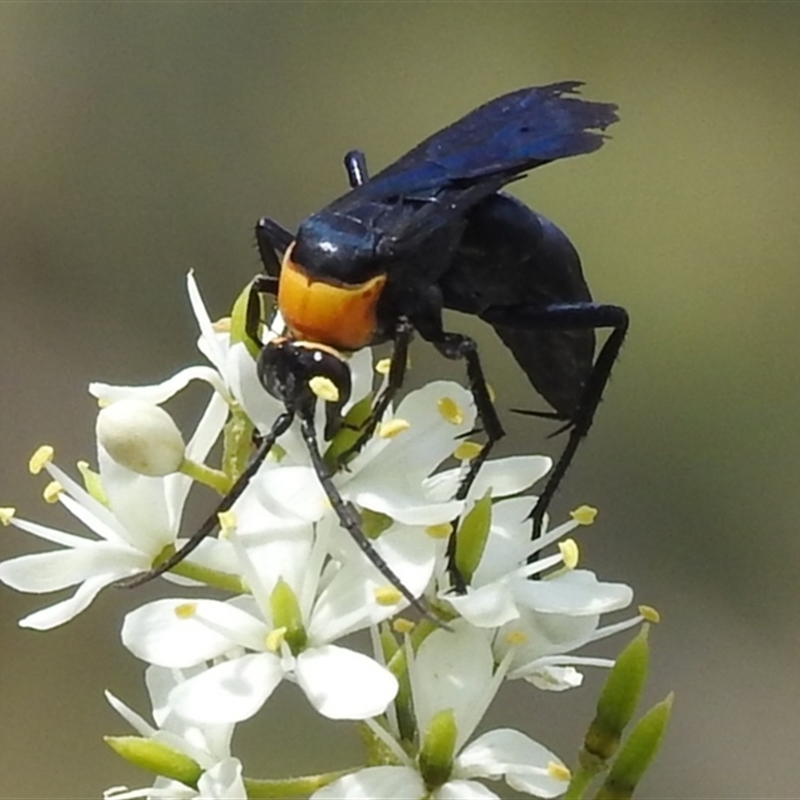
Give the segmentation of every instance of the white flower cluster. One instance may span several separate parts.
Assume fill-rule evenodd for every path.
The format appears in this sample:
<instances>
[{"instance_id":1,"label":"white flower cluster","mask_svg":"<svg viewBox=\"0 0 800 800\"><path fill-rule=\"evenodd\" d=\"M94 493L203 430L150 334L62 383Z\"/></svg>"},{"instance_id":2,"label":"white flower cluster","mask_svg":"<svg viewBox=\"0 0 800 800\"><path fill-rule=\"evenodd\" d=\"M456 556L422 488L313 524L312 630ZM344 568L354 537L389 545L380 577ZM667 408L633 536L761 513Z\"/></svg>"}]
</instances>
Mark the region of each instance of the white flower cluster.
<instances>
[{"instance_id":1,"label":"white flower cluster","mask_svg":"<svg viewBox=\"0 0 800 800\"><path fill-rule=\"evenodd\" d=\"M464 440L477 422L470 392L452 382L434 381L390 408L372 440L333 479L344 500L358 510L373 547L412 595L443 619L439 629L426 619L416 625L398 615L409 606L340 526L295 426L289 429L229 512L222 515L222 535L205 540L177 570L164 576L175 584L228 588L228 600L181 596L151 602L127 614L122 631L123 645L146 663L155 727L109 694L109 702L143 736L193 760L200 772L191 786L166 776L144 790L112 789L107 796L246 798L247 782L229 747L235 724L262 711L282 680L296 684L321 716L365 722L371 732L375 750L366 767L323 779L308 792L313 798L486 798L498 796L475 779L503 780L514 789L545 798L564 792L570 772L554 754L519 731L502 729L472 737L503 680L522 678L542 689L563 690L580 684L579 665L609 666L611 661L569 654L584 645L640 622L638 614L601 628L600 615L630 606L633 592L624 584L600 582L592 572L576 569L577 547L565 535L593 518L592 509L578 509L571 520L530 541L532 496L519 496L550 469L549 458L517 457L486 461L464 501L453 499L477 448ZM44 631L67 622L84 610L105 586L147 570L180 544L182 510L193 482L205 482L225 493L236 476L203 464L218 437L244 419L244 432L266 431L283 408L258 382L252 353L223 326L212 325L191 275L188 290L201 332L199 347L213 366L187 368L160 385L134 388L93 384L90 390L99 400L97 473L80 464L80 483L52 464L52 451L42 447L31 462L32 471L45 469L52 479L45 496L61 503L93 536L71 534L19 518L13 509L0 509L0 521L58 545L58 550L13 558L0 564L0 580L21 592L46 593L77 586L73 596L25 616L20 625ZM212 386L211 400L187 445L160 405L195 379ZM369 350L351 358L355 402L372 396L374 371ZM371 630L374 652L368 656L340 643L349 633ZM448 458L462 461L459 467L440 470Z\"/></svg>"}]
</instances>

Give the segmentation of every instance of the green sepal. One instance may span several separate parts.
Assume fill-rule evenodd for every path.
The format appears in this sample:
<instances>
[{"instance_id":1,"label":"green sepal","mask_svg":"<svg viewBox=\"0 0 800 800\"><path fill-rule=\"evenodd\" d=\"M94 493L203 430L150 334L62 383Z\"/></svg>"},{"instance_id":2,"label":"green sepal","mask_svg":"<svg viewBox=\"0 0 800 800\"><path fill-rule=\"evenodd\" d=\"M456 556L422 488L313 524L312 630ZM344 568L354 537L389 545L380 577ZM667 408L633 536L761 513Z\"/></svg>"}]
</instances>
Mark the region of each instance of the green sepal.
<instances>
[{"instance_id":1,"label":"green sepal","mask_svg":"<svg viewBox=\"0 0 800 800\"><path fill-rule=\"evenodd\" d=\"M231 409L231 414L223 429L223 439L222 470L233 482L242 474L249 461L253 451L253 438L254 424L238 405Z\"/></svg>"},{"instance_id":2,"label":"green sepal","mask_svg":"<svg viewBox=\"0 0 800 800\"><path fill-rule=\"evenodd\" d=\"M104 506L108 507L109 503L102 485L99 473L92 470L87 462L83 461L79 461L76 465L79 472L83 480L84 487L89 495Z\"/></svg>"},{"instance_id":3,"label":"green sepal","mask_svg":"<svg viewBox=\"0 0 800 800\"><path fill-rule=\"evenodd\" d=\"M392 526L394 520L389 516L380 512L373 511L369 509L361 508L359 512L361 519L361 528L366 537L370 539L376 539L385 531Z\"/></svg>"},{"instance_id":4,"label":"green sepal","mask_svg":"<svg viewBox=\"0 0 800 800\"><path fill-rule=\"evenodd\" d=\"M365 765L369 767L380 766L396 766L400 764L396 755L383 739L376 735L372 728L362 722L357 722L357 733L364 749L365 757ZM383 718L376 718L376 723L386 728Z\"/></svg>"},{"instance_id":5,"label":"green sepal","mask_svg":"<svg viewBox=\"0 0 800 800\"><path fill-rule=\"evenodd\" d=\"M251 339L246 330L247 310L251 292L252 281L243 290L235 301L231 313L231 323L230 338L231 344L244 343L248 351L255 360L258 356L259 350L258 344ZM259 319L265 319L264 308L265 300L263 294L258 294L259 307Z\"/></svg>"},{"instance_id":6,"label":"green sepal","mask_svg":"<svg viewBox=\"0 0 800 800\"><path fill-rule=\"evenodd\" d=\"M296 655L303 651L307 643L307 634L304 627L302 615L297 597L291 587L281 578L277 582L270 596L270 606L273 623L276 628L286 628L284 637L292 653Z\"/></svg>"},{"instance_id":7,"label":"green sepal","mask_svg":"<svg viewBox=\"0 0 800 800\"><path fill-rule=\"evenodd\" d=\"M472 508L463 518L456 534L454 565L465 584L469 584L476 569L481 561L490 529L492 512L491 490L487 490L486 494L474 504Z\"/></svg>"},{"instance_id":8,"label":"green sepal","mask_svg":"<svg viewBox=\"0 0 800 800\"><path fill-rule=\"evenodd\" d=\"M625 726L630 722L640 698L647 674L649 653L648 638L649 625L645 624L634 638L619 655L607 678L599 696L595 718L589 726L584 742L584 748L587 753L603 762L607 762L616 752Z\"/></svg>"},{"instance_id":9,"label":"green sepal","mask_svg":"<svg viewBox=\"0 0 800 800\"><path fill-rule=\"evenodd\" d=\"M452 709L442 709L433 715L424 734L419 756L419 766L420 772L428 788L434 788L443 785L451 776L457 733L457 727L454 714Z\"/></svg>"},{"instance_id":10,"label":"green sepal","mask_svg":"<svg viewBox=\"0 0 800 800\"><path fill-rule=\"evenodd\" d=\"M187 756L155 740L133 736L123 736L119 737L107 736L103 739L115 752L128 762L149 772L178 781L193 788L197 788L197 783L203 772L199 764Z\"/></svg>"},{"instance_id":11,"label":"green sepal","mask_svg":"<svg viewBox=\"0 0 800 800\"><path fill-rule=\"evenodd\" d=\"M636 724L623 744L603 784L596 795L596 800L626 800L632 797L635 789L657 753L670 718L674 694L670 693L665 699L648 710Z\"/></svg>"},{"instance_id":12,"label":"green sepal","mask_svg":"<svg viewBox=\"0 0 800 800\"><path fill-rule=\"evenodd\" d=\"M361 434L361 428L368 418L372 409L372 395L367 395L352 406L345 415L342 425L331 441L324 454L325 463L332 471L336 471L341 465L341 456L353 446Z\"/></svg>"}]
</instances>

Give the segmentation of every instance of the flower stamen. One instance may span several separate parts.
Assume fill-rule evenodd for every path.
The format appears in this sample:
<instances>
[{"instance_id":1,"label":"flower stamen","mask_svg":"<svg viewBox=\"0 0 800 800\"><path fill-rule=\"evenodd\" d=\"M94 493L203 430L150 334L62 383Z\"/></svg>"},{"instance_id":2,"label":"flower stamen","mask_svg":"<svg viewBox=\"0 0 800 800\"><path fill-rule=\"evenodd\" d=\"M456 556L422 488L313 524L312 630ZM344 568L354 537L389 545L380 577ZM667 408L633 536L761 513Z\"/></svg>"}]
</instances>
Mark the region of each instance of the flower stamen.
<instances>
[{"instance_id":1,"label":"flower stamen","mask_svg":"<svg viewBox=\"0 0 800 800\"><path fill-rule=\"evenodd\" d=\"M54 448L49 445L41 445L30 458L28 467L31 474L35 475L39 474L44 467L53 460L54 452Z\"/></svg>"}]
</instances>

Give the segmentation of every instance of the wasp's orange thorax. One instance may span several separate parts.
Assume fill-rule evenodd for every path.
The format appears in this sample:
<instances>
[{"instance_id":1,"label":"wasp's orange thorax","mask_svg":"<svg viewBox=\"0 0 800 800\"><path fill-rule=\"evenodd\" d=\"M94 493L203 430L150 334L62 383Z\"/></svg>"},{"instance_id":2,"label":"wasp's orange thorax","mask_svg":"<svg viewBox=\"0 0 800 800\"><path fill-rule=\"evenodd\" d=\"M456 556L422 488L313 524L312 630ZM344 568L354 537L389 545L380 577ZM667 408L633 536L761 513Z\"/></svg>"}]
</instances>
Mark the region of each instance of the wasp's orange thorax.
<instances>
[{"instance_id":1,"label":"wasp's orange thorax","mask_svg":"<svg viewBox=\"0 0 800 800\"><path fill-rule=\"evenodd\" d=\"M380 274L363 283L350 285L331 283L310 278L291 258L293 244L285 252L281 269L278 294L278 308L293 336L299 339L326 344L344 350L356 350L369 344L375 335L377 322L376 315L377 303L386 281L386 274Z\"/></svg>"}]
</instances>

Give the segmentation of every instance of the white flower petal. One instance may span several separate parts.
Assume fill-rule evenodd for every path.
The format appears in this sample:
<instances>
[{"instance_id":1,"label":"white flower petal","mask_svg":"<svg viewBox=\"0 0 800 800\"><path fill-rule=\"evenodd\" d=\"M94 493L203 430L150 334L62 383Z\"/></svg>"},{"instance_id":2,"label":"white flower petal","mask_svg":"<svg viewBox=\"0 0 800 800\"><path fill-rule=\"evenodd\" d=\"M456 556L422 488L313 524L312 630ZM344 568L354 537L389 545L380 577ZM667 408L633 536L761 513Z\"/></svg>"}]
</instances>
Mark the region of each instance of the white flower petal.
<instances>
[{"instance_id":1,"label":"white flower petal","mask_svg":"<svg viewBox=\"0 0 800 800\"><path fill-rule=\"evenodd\" d=\"M267 511L279 517L302 520L310 523L318 521L330 509L330 505L313 468L301 466L287 466L261 471L256 478L257 494Z\"/></svg>"},{"instance_id":2,"label":"white flower petal","mask_svg":"<svg viewBox=\"0 0 800 800\"><path fill-rule=\"evenodd\" d=\"M122 716L140 736L149 738L155 733L156 729L137 713L130 708L110 692L107 689L104 693L107 700L114 710Z\"/></svg>"},{"instance_id":3,"label":"white flower petal","mask_svg":"<svg viewBox=\"0 0 800 800\"><path fill-rule=\"evenodd\" d=\"M87 608L102 589L119 578L119 574L100 575L89 578L80 585L72 597L31 614L20 620L18 624L22 627L40 630L48 630L68 622Z\"/></svg>"},{"instance_id":4,"label":"white flower petal","mask_svg":"<svg viewBox=\"0 0 800 800\"><path fill-rule=\"evenodd\" d=\"M205 800L247 800L247 795L242 776L242 764L237 758L230 758L219 762L203 773L198 782L198 795Z\"/></svg>"},{"instance_id":5,"label":"white flower petal","mask_svg":"<svg viewBox=\"0 0 800 800\"><path fill-rule=\"evenodd\" d=\"M549 691L563 691L580 686L583 682L583 674L570 665L565 667L543 665L525 675L526 680L539 689Z\"/></svg>"},{"instance_id":6,"label":"white flower petal","mask_svg":"<svg viewBox=\"0 0 800 800\"><path fill-rule=\"evenodd\" d=\"M176 712L190 721L205 725L235 722L250 718L260 709L281 681L284 675L279 658L271 653L255 653L223 662L180 684L170 693L169 702Z\"/></svg>"},{"instance_id":7,"label":"white flower petal","mask_svg":"<svg viewBox=\"0 0 800 800\"><path fill-rule=\"evenodd\" d=\"M549 457L539 456L515 456L500 459L488 460L482 467L470 489L468 499L479 499L491 488L492 498L504 497L517 494L527 489L544 476L551 469L552 461ZM425 486L431 499L442 500L451 498L459 486L463 473L461 469L451 469L433 476L426 481ZM529 498L532 507L534 498Z\"/></svg>"},{"instance_id":8,"label":"white flower petal","mask_svg":"<svg viewBox=\"0 0 800 800\"><path fill-rule=\"evenodd\" d=\"M138 550L155 556L167 545L173 543L176 534L166 501L165 490L165 479L137 474L115 462L102 447L98 445L98 460L103 488L108 500L110 509L123 528L126 541ZM189 477L179 476L183 480L189 482Z\"/></svg>"},{"instance_id":9,"label":"white flower petal","mask_svg":"<svg viewBox=\"0 0 800 800\"><path fill-rule=\"evenodd\" d=\"M460 777L484 777L492 779L504 778L511 788L541 797L554 797L566 791L567 782L552 777L547 765L554 764L564 768L563 762L549 750L520 732L512 729L497 729L482 735L463 750L456 758L455 770Z\"/></svg>"},{"instance_id":10,"label":"white flower petal","mask_svg":"<svg viewBox=\"0 0 800 800\"><path fill-rule=\"evenodd\" d=\"M500 800L499 796L483 785L474 781L460 780L450 780L433 792L432 797L436 800Z\"/></svg>"},{"instance_id":11,"label":"white flower petal","mask_svg":"<svg viewBox=\"0 0 800 800\"><path fill-rule=\"evenodd\" d=\"M476 709L482 705L494 671L494 661L486 632L463 623L455 622L452 631L435 630L419 647L410 674L416 716L419 729L425 732L433 715L440 710L451 709L455 716L458 733L457 743L465 741L472 733L480 718L475 715Z\"/></svg>"},{"instance_id":12,"label":"white flower petal","mask_svg":"<svg viewBox=\"0 0 800 800\"><path fill-rule=\"evenodd\" d=\"M222 655L232 649L237 643L229 632L221 633L211 629L195 617L197 610L208 604L215 605L217 601L191 599L164 599L147 604L129 613L125 618L122 629L122 642L133 654L145 661L164 667L190 667ZM179 613L182 607L194 609L196 613Z\"/></svg>"},{"instance_id":13,"label":"white flower petal","mask_svg":"<svg viewBox=\"0 0 800 800\"><path fill-rule=\"evenodd\" d=\"M385 800L422 800L427 794L427 790L418 772L408 767L396 766L383 766L366 768L345 776L318 790L311 796L311 800Z\"/></svg>"},{"instance_id":14,"label":"white flower petal","mask_svg":"<svg viewBox=\"0 0 800 800\"><path fill-rule=\"evenodd\" d=\"M398 406L395 418L406 420L411 427L391 441L391 446L383 448L374 458L366 451L352 462L354 491L359 491L361 482L369 473L369 485L379 492L378 486L405 485L410 491L419 493L420 482L434 471L437 466L451 455L457 444L457 438L470 430L474 426L475 410L471 395L467 390L457 384L447 381L434 381L406 396ZM444 399L451 401L461 410L461 421L456 423L445 422L439 409L439 402ZM447 497L438 500L451 500Z\"/></svg>"},{"instance_id":15,"label":"white flower petal","mask_svg":"<svg viewBox=\"0 0 800 800\"><path fill-rule=\"evenodd\" d=\"M110 403L125 399L136 399L158 405L164 402L175 395L184 388L193 380L198 380L206 382L223 395L227 394L226 388L218 373L212 368L200 366L187 367L160 384L148 386L116 386L99 382L92 382L89 386L89 393L99 400Z\"/></svg>"},{"instance_id":16,"label":"white flower petal","mask_svg":"<svg viewBox=\"0 0 800 800\"><path fill-rule=\"evenodd\" d=\"M439 594L440 598L450 603L457 612L472 625L482 628L496 628L520 616L511 592L508 586L503 582L498 582L474 589L469 586L465 594L458 594L451 592L443 592Z\"/></svg>"},{"instance_id":17,"label":"white flower petal","mask_svg":"<svg viewBox=\"0 0 800 800\"><path fill-rule=\"evenodd\" d=\"M408 525L428 526L451 521L460 515L464 507L464 501L450 501L438 503L419 503L423 498L417 485L416 492L409 491L407 487L395 486L387 484L378 488L358 489L358 483L346 487L345 492L348 497L361 507L385 514L393 519Z\"/></svg>"},{"instance_id":18,"label":"white flower petal","mask_svg":"<svg viewBox=\"0 0 800 800\"><path fill-rule=\"evenodd\" d=\"M10 559L0 564L0 580L16 590L31 593L41 593L57 591L84 581L100 574L110 576L109 582L148 568L150 563L141 554L126 548L100 541L96 542L87 542L81 547L30 554Z\"/></svg>"},{"instance_id":19,"label":"white flower petal","mask_svg":"<svg viewBox=\"0 0 800 800\"><path fill-rule=\"evenodd\" d=\"M298 656L295 671L298 683L306 694L310 702L322 715L332 719L365 719L382 713L398 692L398 681L390 671L363 654L332 645L307 649Z\"/></svg>"},{"instance_id":20,"label":"white flower petal","mask_svg":"<svg viewBox=\"0 0 800 800\"><path fill-rule=\"evenodd\" d=\"M629 586L619 583L598 582L595 573L584 570L574 570L560 575L554 579L537 581L521 580L514 582L514 595L517 601L531 609L542 613L576 615L597 615L624 608L632 603L633 591Z\"/></svg>"}]
</instances>

